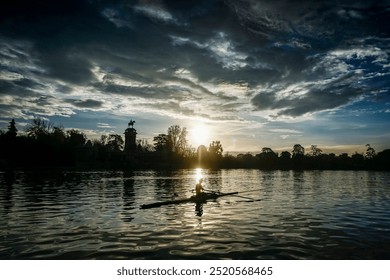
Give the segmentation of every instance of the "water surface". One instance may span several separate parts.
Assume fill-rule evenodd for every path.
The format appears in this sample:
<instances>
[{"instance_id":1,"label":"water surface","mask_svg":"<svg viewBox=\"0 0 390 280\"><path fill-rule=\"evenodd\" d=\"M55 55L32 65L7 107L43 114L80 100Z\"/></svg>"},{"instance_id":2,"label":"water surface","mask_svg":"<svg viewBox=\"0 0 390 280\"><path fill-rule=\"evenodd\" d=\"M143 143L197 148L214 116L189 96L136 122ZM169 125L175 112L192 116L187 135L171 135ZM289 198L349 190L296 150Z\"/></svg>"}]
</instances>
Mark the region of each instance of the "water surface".
<instances>
[{"instance_id":1,"label":"water surface","mask_svg":"<svg viewBox=\"0 0 390 280\"><path fill-rule=\"evenodd\" d=\"M390 172L342 171L288 171L226 170L214 171L195 169L166 172L157 171L103 172L2 173L0 193L0 259L6 259L390 259ZM240 191L240 196L227 196L199 205L190 203L143 210L138 208L145 203L190 197L196 181L200 177L205 178L205 188L223 192Z\"/></svg>"}]
</instances>

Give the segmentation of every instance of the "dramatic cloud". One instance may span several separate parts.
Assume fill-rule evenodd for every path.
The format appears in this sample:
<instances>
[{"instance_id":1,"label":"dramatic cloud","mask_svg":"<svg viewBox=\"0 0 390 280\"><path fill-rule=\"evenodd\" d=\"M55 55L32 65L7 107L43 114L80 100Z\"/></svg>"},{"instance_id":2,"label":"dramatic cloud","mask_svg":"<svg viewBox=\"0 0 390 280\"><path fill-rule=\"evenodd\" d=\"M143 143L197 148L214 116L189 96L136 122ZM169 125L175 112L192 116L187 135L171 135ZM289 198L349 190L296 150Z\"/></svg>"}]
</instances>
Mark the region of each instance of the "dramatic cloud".
<instances>
[{"instance_id":1,"label":"dramatic cloud","mask_svg":"<svg viewBox=\"0 0 390 280\"><path fill-rule=\"evenodd\" d=\"M82 100L68 99L64 101L66 101L73 105L77 107L84 108L101 108L103 104L103 102L102 101L92 100L93 99Z\"/></svg>"},{"instance_id":2,"label":"dramatic cloud","mask_svg":"<svg viewBox=\"0 0 390 280\"><path fill-rule=\"evenodd\" d=\"M172 15L165 9L162 1L140 1L140 4L136 5L134 8L135 11L143 14L153 19L154 19L165 22L173 22L175 21Z\"/></svg>"},{"instance_id":3,"label":"dramatic cloud","mask_svg":"<svg viewBox=\"0 0 390 280\"><path fill-rule=\"evenodd\" d=\"M229 131L231 147L237 148L237 139L242 139L245 146L258 148L255 140L267 135L269 141L285 141L277 145L287 145L298 136L319 133L311 122L317 122L317 127L341 117L353 128L355 123L354 116L358 115L367 125L361 129L367 135L376 133L388 125L390 100L389 89L389 7L388 1L300 1L242 0L166 1L160 0L118 1L47 1L16 0L3 3L0 16L0 122L6 124L11 117L22 123L36 116L47 117L75 127L77 122L86 124L85 130L116 128L122 133L120 123L126 124L128 117L137 118L150 126L152 132L175 123L187 125L200 120L214 124L215 131ZM102 119L89 123L99 115ZM154 136L145 132L145 138Z\"/></svg>"}]
</instances>

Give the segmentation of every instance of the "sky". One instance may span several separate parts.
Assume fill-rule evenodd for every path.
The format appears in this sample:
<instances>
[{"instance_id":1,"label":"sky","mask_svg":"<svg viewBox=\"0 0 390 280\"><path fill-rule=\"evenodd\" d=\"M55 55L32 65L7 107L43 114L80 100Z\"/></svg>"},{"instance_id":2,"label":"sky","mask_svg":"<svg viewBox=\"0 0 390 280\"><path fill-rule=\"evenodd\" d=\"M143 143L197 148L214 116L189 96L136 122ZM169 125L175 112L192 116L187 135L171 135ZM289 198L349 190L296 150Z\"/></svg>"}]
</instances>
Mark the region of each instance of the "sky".
<instances>
[{"instance_id":1,"label":"sky","mask_svg":"<svg viewBox=\"0 0 390 280\"><path fill-rule=\"evenodd\" d=\"M66 1L6 0L0 8L0 129L6 130L11 118L15 120L21 134L35 117L40 117L66 129L74 128L85 132L90 140L104 134L123 134L130 120L134 120L138 139L145 139L152 144L154 136L167 132L169 126L176 125L187 128L189 144L195 147L220 140L225 152L260 152L263 147L270 147L275 151L292 150L293 145L298 143L307 148L314 144L326 152L363 152L367 143L379 151L390 148L390 128L389 29L390 1L332 0L325 1L247 0L190 0L186 1L142 0L137 1L71 0Z\"/></svg>"}]
</instances>

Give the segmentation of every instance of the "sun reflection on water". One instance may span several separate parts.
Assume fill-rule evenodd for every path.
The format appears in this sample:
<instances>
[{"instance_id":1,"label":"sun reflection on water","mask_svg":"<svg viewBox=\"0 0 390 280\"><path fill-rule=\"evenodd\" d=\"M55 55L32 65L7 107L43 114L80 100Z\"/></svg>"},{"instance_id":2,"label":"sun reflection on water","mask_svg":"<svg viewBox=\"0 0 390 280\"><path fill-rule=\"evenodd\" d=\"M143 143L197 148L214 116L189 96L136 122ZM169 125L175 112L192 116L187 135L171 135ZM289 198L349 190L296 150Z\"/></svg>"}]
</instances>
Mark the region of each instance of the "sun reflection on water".
<instances>
[{"instance_id":1,"label":"sun reflection on water","mask_svg":"<svg viewBox=\"0 0 390 280\"><path fill-rule=\"evenodd\" d=\"M35 173L17 173L14 185L5 189L0 187L0 215L6 215L7 219L0 219L0 228L6 228L6 232L0 232L0 259L121 259L125 258L142 259L342 259L389 259L390 198L389 189L390 176L389 172L357 171L273 171L249 170L213 170L198 168L171 172L135 171L133 175L109 171L87 172L68 172L66 177L61 174ZM188 202L141 210L142 203L185 199L191 195L187 187L201 178L205 179L211 190L226 192L239 191L237 196L225 196L199 204ZM177 198L171 195L177 191Z\"/></svg>"},{"instance_id":2,"label":"sun reflection on water","mask_svg":"<svg viewBox=\"0 0 390 280\"><path fill-rule=\"evenodd\" d=\"M204 179L204 170L201 168L196 168L195 171L195 178L196 182L199 182L200 179Z\"/></svg>"}]
</instances>

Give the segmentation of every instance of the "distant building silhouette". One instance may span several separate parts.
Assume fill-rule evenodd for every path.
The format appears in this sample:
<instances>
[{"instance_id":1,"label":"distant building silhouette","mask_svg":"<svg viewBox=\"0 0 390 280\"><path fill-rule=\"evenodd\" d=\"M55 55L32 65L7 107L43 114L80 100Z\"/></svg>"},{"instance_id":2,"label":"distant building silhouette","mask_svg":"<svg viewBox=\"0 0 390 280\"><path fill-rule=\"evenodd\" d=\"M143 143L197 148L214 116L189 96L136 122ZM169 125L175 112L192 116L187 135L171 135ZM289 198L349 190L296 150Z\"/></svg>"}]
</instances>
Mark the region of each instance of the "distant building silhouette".
<instances>
[{"instance_id":1,"label":"distant building silhouette","mask_svg":"<svg viewBox=\"0 0 390 280\"><path fill-rule=\"evenodd\" d=\"M137 133L136 129L133 128L135 122L134 120L130 120L129 124L128 122L128 127L125 131L124 133L125 135L125 142L124 151L125 155L128 155L135 151L137 147L136 142L136 137Z\"/></svg>"}]
</instances>

